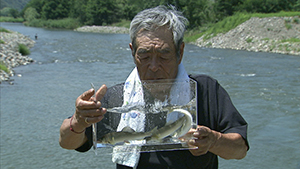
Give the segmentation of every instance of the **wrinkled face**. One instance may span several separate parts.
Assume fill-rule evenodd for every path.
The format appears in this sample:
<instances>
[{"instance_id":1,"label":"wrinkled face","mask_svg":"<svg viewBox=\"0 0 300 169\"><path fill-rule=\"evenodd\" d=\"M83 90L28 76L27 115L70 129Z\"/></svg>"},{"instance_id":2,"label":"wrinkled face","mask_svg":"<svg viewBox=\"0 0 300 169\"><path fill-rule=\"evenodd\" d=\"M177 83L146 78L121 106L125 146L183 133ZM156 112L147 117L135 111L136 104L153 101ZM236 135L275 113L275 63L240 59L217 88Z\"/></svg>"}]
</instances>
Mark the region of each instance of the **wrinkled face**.
<instances>
[{"instance_id":1,"label":"wrinkled face","mask_svg":"<svg viewBox=\"0 0 300 169\"><path fill-rule=\"evenodd\" d=\"M180 63L183 55L184 43L181 44L180 49L180 57L178 58L176 54L176 49L174 44L172 32L166 27L160 27L154 31L150 31L140 30L137 35L136 42L137 47L135 54L131 43L130 45L133 55L136 66L138 70L139 76L145 87L151 92L153 96L161 100L165 99L165 96L168 96L171 87L170 83L166 84L165 82L169 82L175 79L177 75L178 70L178 66Z\"/></svg>"},{"instance_id":2,"label":"wrinkled face","mask_svg":"<svg viewBox=\"0 0 300 169\"><path fill-rule=\"evenodd\" d=\"M135 53L133 57L134 57L135 63L137 67L139 75L141 80L152 80L171 79L175 79L177 75L178 67L181 61L183 50L184 44L181 45L180 50L181 50L179 59L177 59L175 46L173 40L173 36L171 31L165 27L161 27L154 31L150 31L140 30L137 36L136 40L137 48ZM133 50L131 43L129 47Z\"/></svg>"}]
</instances>

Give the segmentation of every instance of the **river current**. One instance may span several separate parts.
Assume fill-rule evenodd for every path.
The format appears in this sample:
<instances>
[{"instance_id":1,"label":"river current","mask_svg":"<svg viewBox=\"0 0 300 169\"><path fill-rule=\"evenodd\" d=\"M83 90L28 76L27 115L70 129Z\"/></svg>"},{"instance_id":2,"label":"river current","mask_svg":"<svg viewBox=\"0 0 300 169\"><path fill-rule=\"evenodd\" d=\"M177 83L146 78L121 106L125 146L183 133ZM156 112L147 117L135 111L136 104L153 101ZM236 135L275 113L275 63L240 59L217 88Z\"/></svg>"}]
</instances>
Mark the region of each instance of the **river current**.
<instances>
[{"instance_id":1,"label":"river current","mask_svg":"<svg viewBox=\"0 0 300 169\"><path fill-rule=\"evenodd\" d=\"M106 34L84 33L65 30L59 30L27 27L17 23L1 23L1 27L17 31L34 39L34 34L39 35L35 45L31 50L31 56L36 62L26 66L21 66L14 69L16 76L12 77L14 85L5 82L0 84L1 98L0 135L0 161L1 169L16 168L88 168L111 169L115 168L115 164L111 162L110 152L106 150L98 150L98 156L91 150L85 153L62 149L58 144L59 130L62 121L73 114L75 101L79 95L90 88L90 82L96 82L110 84L124 81L134 66L130 50L128 45L130 41L128 34ZM248 139L251 147L246 157L241 160L225 160L220 158L219 165L221 169L242 168L251 168L255 169L266 168L280 169L284 168L295 169L300 169L300 56L256 52L238 51L233 50L200 48L194 45L186 44L183 64L189 74L206 74L218 79L219 83L227 90L234 104L248 123Z\"/></svg>"}]
</instances>

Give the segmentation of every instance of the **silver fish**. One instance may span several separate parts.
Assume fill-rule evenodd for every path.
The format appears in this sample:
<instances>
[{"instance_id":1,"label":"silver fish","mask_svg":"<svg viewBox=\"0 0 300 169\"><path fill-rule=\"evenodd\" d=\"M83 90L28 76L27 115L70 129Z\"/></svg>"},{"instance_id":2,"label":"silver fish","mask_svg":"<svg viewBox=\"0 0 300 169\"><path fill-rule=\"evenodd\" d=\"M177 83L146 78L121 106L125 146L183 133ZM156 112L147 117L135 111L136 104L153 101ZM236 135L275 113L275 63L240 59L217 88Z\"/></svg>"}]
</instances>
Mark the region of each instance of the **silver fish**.
<instances>
[{"instance_id":1,"label":"silver fish","mask_svg":"<svg viewBox=\"0 0 300 169\"><path fill-rule=\"evenodd\" d=\"M168 136L172 136L172 135L176 137L180 137L184 135L191 129L193 120L191 115L187 110L181 109L175 109L171 112L178 112L183 114L185 115L174 122L166 125L165 126L158 129L154 132L148 140L148 141L153 140L160 140Z\"/></svg>"},{"instance_id":2,"label":"silver fish","mask_svg":"<svg viewBox=\"0 0 300 169\"><path fill-rule=\"evenodd\" d=\"M125 127L122 131L118 132L112 132L105 135L100 141L100 143L106 144L110 144L114 145L118 143L126 142L130 140L140 140L145 139L148 141L159 141L164 138L170 136L180 137L184 135L191 129L193 120L191 115L187 110L181 109L175 109L171 112L178 112L183 114L185 115L174 122L168 124L158 129L156 127L152 130L148 132L134 132L134 130L129 127Z\"/></svg>"},{"instance_id":3,"label":"silver fish","mask_svg":"<svg viewBox=\"0 0 300 169\"><path fill-rule=\"evenodd\" d=\"M112 132L105 135L100 141L100 143L109 144L115 145L115 144L129 141L130 140L141 140L147 137L150 137L157 129L157 127L156 127L152 130L148 132L134 132L134 130L129 127L125 127L122 131L118 132Z\"/></svg>"}]
</instances>

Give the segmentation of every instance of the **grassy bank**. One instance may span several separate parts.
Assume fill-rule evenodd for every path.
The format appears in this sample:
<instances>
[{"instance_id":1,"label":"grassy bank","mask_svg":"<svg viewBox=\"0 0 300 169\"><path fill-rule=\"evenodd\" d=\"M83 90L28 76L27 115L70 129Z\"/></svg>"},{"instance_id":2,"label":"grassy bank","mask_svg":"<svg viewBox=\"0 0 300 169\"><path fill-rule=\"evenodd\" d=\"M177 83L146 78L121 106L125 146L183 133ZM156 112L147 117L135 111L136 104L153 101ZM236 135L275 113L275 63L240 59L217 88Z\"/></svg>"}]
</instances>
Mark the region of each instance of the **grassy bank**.
<instances>
[{"instance_id":1,"label":"grassy bank","mask_svg":"<svg viewBox=\"0 0 300 169\"><path fill-rule=\"evenodd\" d=\"M0 22L24 22L24 19L23 18L19 18L7 17L1 16L0 18Z\"/></svg>"},{"instance_id":2,"label":"grassy bank","mask_svg":"<svg viewBox=\"0 0 300 169\"><path fill-rule=\"evenodd\" d=\"M248 13L236 13L235 15L227 17L221 21L218 22L214 24L210 24L190 30L188 30L185 36L185 42L194 42L199 38L204 35L205 35L204 39L208 39L211 37L215 36L220 33L225 33L227 32L253 17L265 18L266 17L283 17L300 16L300 12L281 12L277 13L267 13L269 14L256 13L252 14ZM300 22L299 20L294 20L296 21L290 21L293 22ZM288 22L286 25L287 29L289 27Z\"/></svg>"},{"instance_id":3,"label":"grassy bank","mask_svg":"<svg viewBox=\"0 0 300 169\"><path fill-rule=\"evenodd\" d=\"M54 20L49 20L35 19L30 22L27 22L23 23L27 26L36 27L50 28L65 29L73 29L77 28L81 26L80 22L76 19L72 18L64 18L66 19Z\"/></svg>"},{"instance_id":4,"label":"grassy bank","mask_svg":"<svg viewBox=\"0 0 300 169\"><path fill-rule=\"evenodd\" d=\"M0 62L0 70L2 70L7 73L9 73L9 70L5 64L1 61Z\"/></svg>"},{"instance_id":5,"label":"grassy bank","mask_svg":"<svg viewBox=\"0 0 300 169\"><path fill-rule=\"evenodd\" d=\"M5 64L1 61L0 62L0 70L2 70L7 73L9 72L9 70ZM4 32L9 33L11 32L6 29L1 27L0 28L0 32ZM0 43L0 44L4 44L5 43L1 38Z\"/></svg>"}]
</instances>

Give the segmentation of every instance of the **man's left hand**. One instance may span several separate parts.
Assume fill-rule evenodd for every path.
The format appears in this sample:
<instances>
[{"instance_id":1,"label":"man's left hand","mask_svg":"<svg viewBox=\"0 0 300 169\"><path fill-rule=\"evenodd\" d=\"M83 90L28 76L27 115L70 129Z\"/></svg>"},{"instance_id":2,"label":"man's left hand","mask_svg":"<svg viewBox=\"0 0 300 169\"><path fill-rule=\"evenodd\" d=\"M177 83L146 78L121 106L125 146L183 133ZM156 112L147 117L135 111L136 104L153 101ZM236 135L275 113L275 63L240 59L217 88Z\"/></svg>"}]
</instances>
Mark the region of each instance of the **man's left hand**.
<instances>
[{"instance_id":1,"label":"man's left hand","mask_svg":"<svg viewBox=\"0 0 300 169\"><path fill-rule=\"evenodd\" d=\"M207 127L198 125L197 128L198 129L191 129L187 134L191 135L195 138L188 141L189 146L194 147L198 147L194 149L190 149L190 152L195 156L199 156L205 154L209 151L209 149L213 147L218 139L221 137L221 133L214 131Z\"/></svg>"}]
</instances>

